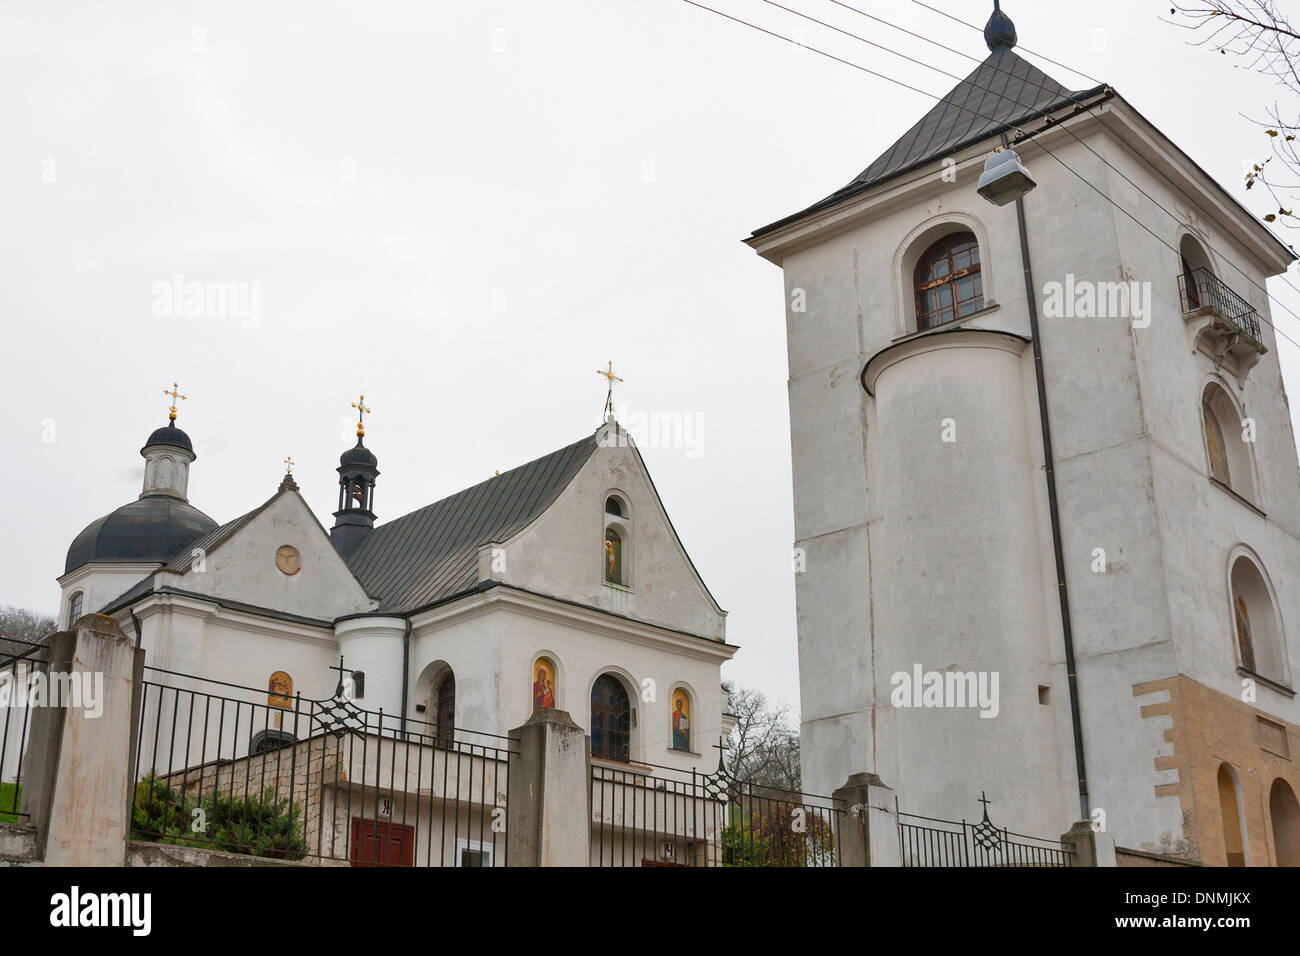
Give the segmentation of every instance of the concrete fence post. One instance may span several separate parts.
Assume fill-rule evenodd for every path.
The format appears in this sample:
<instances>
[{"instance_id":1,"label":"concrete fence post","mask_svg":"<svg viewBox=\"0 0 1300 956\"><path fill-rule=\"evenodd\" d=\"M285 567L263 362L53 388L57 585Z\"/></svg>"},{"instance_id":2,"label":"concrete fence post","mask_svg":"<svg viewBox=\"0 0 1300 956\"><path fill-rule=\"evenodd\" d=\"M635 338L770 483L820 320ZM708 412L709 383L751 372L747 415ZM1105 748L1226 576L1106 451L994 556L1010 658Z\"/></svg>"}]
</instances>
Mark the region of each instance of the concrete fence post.
<instances>
[{"instance_id":1,"label":"concrete fence post","mask_svg":"<svg viewBox=\"0 0 1300 956\"><path fill-rule=\"evenodd\" d=\"M525 724L510 731L507 839L509 866L589 866L591 830L589 738L565 711L547 708L536 711Z\"/></svg>"},{"instance_id":2,"label":"concrete fence post","mask_svg":"<svg viewBox=\"0 0 1300 956\"><path fill-rule=\"evenodd\" d=\"M868 866L897 867L902 865L901 851L894 791L883 783L875 773L858 773L850 776L845 785L835 790L832 796L843 805L844 812L840 824L840 865L844 867L859 867Z\"/></svg>"},{"instance_id":3,"label":"concrete fence post","mask_svg":"<svg viewBox=\"0 0 1300 956\"><path fill-rule=\"evenodd\" d=\"M1060 837L1064 848L1073 850L1073 867L1117 867L1115 844L1113 837L1109 832L1094 830L1091 821L1084 820L1074 823L1069 831Z\"/></svg>"},{"instance_id":4,"label":"concrete fence post","mask_svg":"<svg viewBox=\"0 0 1300 956\"><path fill-rule=\"evenodd\" d=\"M42 698L32 706L32 723L22 799L37 832L37 849L47 866L123 866L129 831L135 716L144 657L110 617L92 614L80 618L69 631L58 633L49 640L49 661Z\"/></svg>"}]
</instances>

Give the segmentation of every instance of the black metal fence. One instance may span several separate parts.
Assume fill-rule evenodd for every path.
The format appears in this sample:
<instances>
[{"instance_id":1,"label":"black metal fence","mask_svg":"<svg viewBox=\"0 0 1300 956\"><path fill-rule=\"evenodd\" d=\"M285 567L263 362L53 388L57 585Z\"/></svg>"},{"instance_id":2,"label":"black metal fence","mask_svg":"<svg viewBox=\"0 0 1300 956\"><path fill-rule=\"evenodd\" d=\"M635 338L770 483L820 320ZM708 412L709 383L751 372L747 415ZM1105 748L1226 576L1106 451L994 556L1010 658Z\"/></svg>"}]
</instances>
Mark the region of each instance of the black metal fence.
<instances>
[{"instance_id":1,"label":"black metal fence","mask_svg":"<svg viewBox=\"0 0 1300 956\"><path fill-rule=\"evenodd\" d=\"M590 795L592 815L591 862L592 866L837 866L840 859L840 823L844 809L833 798L763 786L734 778L722 765L712 773L646 764L618 764L593 760Z\"/></svg>"},{"instance_id":2,"label":"black metal fence","mask_svg":"<svg viewBox=\"0 0 1300 956\"><path fill-rule=\"evenodd\" d=\"M21 799L25 758L30 740L32 707L48 700L48 649L44 644L15 639L6 639L0 652L0 822L26 823L30 815L23 811Z\"/></svg>"},{"instance_id":3,"label":"black metal fence","mask_svg":"<svg viewBox=\"0 0 1300 956\"><path fill-rule=\"evenodd\" d=\"M1184 272L1179 275L1178 280L1184 314L1203 308L1212 308L1238 328L1247 334L1257 343L1261 343L1260 320L1257 310L1248 302L1206 268L1196 268L1189 273Z\"/></svg>"},{"instance_id":4,"label":"black metal fence","mask_svg":"<svg viewBox=\"0 0 1300 956\"><path fill-rule=\"evenodd\" d=\"M363 709L348 699L274 698L268 691L146 667L136 748L136 783L132 806L132 838L286 859L313 859L326 864L362 866L505 866L507 861L508 738L457 728L444 728Z\"/></svg>"},{"instance_id":5,"label":"black metal fence","mask_svg":"<svg viewBox=\"0 0 1300 956\"><path fill-rule=\"evenodd\" d=\"M901 812L897 812L903 867L1068 867L1073 865L1073 851L1057 840L1027 836L997 827L989 821L987 803L980 794L984 809L981 822L973 824L964 821L949 821Z\"/></svg>"}]
</instances>

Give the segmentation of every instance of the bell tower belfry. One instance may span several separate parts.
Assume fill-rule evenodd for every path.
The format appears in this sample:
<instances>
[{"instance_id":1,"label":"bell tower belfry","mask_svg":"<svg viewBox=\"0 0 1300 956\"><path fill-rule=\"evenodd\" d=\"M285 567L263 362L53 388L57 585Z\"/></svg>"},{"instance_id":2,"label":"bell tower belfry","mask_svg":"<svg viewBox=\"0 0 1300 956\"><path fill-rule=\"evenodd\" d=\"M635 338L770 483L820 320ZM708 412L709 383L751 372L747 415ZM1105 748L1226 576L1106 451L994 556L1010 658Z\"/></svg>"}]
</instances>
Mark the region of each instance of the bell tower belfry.
<instances>
[{"instance_id":1,"label":"bell tower belfry","mask_svg":"<svg viewBox=\"0 0 1300 956\"><path fill-rule=\"evenodd\" d=\"M340 551L346 553L358 544L373 529L376 517L373 511L373 498L375 481L379 474L376 456L364 446L364 415L370 411L362 396L350 406L358 411L356 444L341 455L338 469L340 490L338 508L334 514L336 521L331 531L331 538Z\"/></svg>"}]
</instances>

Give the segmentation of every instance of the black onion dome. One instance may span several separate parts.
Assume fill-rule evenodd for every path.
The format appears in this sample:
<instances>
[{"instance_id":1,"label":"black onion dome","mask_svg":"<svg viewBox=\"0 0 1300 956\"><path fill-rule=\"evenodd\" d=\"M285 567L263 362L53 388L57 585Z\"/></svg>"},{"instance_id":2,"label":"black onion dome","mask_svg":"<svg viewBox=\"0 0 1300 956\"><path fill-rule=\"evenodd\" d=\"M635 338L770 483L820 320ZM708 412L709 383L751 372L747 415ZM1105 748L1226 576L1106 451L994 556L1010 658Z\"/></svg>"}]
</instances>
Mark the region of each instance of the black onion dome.
<instances>
[{"instance_id":1,"label":"black onion dome","mask_svg":"<svg viewBox=\"0 0 1300 956\"><path fill-rule=\"evenodd\" d=\"M75 538L67 553L65 574L90 562L167 562L218 525L215 521L186 502L169 495L148 495L121 507L90 524Z\"/></svg>"},{"instance_id":2,"label":"black onion dome","mask_svg":"<svg viewBox=\"0 0 1300 956\"><path fill-rule=\"evenodd\" d=\"M1014 49L1018 40L1015 28L1011 19L1000 10L999 4L995 2L995 9L984 29L984 37L989 50L995 52L1000 48Z\"/></svg>"},{"instance_id":3,"label":"black onion dome","mask_svg":"<svg viewBox=\"0 0 1300 956\"><path fill-rule=\"evenodd\" d=\"M359 438L357 444L343 453L340 458L340 466L345 468L355 466L371 468L377 468L377 458L369 449L365 448Z\"/></svg>"},{"instance_id":4,"label":"black onion dome","mask_svg":"<svg viewBox=\"0 0 1300 956\"><path fill-rule=\"evenodd\" d=\"M169 425L156 429L149 437L142 451L152 446L159 446L163 445L177 447L194 454L192 443L188 435L173 423L169 423Z\"/></svg>"}]
</instances>

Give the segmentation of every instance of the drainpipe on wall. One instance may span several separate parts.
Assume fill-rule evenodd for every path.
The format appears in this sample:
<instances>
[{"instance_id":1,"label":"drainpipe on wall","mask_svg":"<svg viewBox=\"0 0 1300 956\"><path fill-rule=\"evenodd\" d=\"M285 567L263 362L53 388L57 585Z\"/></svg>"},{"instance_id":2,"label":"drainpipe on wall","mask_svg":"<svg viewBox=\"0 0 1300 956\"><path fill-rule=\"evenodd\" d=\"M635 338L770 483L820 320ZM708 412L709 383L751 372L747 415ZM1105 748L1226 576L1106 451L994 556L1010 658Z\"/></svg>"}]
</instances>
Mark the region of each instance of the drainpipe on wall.
<instances>
[{"instance_id":1,"label":"drainpipe on wall","mask_svg":"<svg viewBox=\"0 0 1300 956\"><path fill-rule=\"evenodd\" d=\"M403 639L402 685L400 728L401 732L405 737L406 731L408 705L409 687L410 638L412 630L411 620L408 616L405 620L405 627Z\"/></svg>"},{"instance_id":2,"label":"drainpipe on wall","mask_svg":"<svg viewBox=\"0 0 1300 956\"><path fill-rule=\"evenodd\" d=\"M1035 286L1031 271L1023 197L1015 200L1034 362L1050 521L1062 627L1081 816L1082 821L1090 819L1090 803L1088 794L1076 666L1060 522L1052 443ZM1004 147L1009 142L1004 133L1002 140Z\"/></svg>"}]
</instances>

